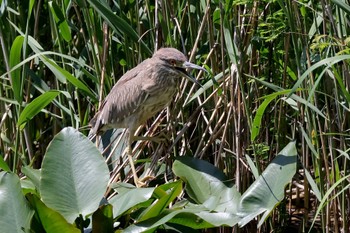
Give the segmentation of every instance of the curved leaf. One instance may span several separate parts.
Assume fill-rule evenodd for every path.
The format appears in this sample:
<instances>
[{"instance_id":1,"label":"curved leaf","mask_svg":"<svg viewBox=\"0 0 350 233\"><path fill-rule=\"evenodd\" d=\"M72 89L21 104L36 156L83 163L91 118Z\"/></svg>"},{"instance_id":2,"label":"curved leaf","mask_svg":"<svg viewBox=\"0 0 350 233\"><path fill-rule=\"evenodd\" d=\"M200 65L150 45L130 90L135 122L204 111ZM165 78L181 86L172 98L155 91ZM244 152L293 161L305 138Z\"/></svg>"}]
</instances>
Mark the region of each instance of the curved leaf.
<instances>
[{"instance_id":1,"label":"curved leaf","mask_svg":"<svg viewBox=\"0 0 350 233\"><path fill-rule=\"evenodd\" d=\"M125 229L123 232L128 233L145 232L145 231L154 229L164 224L169 223L173 223L193 228L194 229L202 229L209 228L226 225L231 227L237 224L240 218L239 216L229 213L224 213L222 212L218 213L214 213L209 211L202 205L189 205L188 207L183 209L177 210L170 210L164 211L161 215L132 225Z\"/></svg>"},{"instance_id":2,"label":"curved leaf","mask_svg":"<svg viewBox=\"0 0 350 233\"><path fill-rule=\"evenodd\" d=\"M42 47L34 38L29 36L28 39L28 43L33 51L37 54L39 54L39 57L44 64L51 70L59 81L63 83L66 83L66 79L67 80L78 89L83 91L91 97L91 98L96 99L95 95L94 95L88 87L81 81L75 77L69 72L66 70L62 68L52 59L44 55L48 53L44 51ZM67 59L67 56L63 56L61 57L66 57Z\"/></svg>"},{"instance_id":3,"label":"curved leaf","mask_svg":"<svg viewBox=\"0 0 350 233\"><path fill-rule=\"evenodd\" d=\"M131 225L122 232L127 233L135 233L144 232L155 228L168 222L173 222L170 220L174 219L173 223L180 223L186 226L190 226L194 228L195 229L197 229L210 228L215 226L203 220L199 220L195 213L198 213L202 210L199 208L195 208L193 209L171 210L155 218L149 219L145 221L140 222L136 224ZM188 221L184 221L184 219L177 219L175 218L180 214L179 218L183 218L184 214L189 221L190 219L189 223ZM192 219L196 219L195 225L191 220Z\"/></svg>"},{"instance_id":4,"label":"curved leaf","mask_svg":"<svg viewBox=\"0 0 350 233\"><path fill-rule=\"evenodd\" d=\"M0 172L0 221L0 232L5 233L23 233L23 229L30 230L30 222L32 217L34 213L30 208L27 203L22 193L20 182L18 176L12 173L6 172Z\"/></svg>"},{"instance_id":5,"label":"curved leaf","mask_svg":"<svg viewBox=\"0 0 350 233\"><path fill-rule=\"evenodd\" d=\"M213 210L219 212L223 212L236 213L237 209L237 205L240 195L233 184L227 184L227 177L217 168L208 162L195 158L183 156L185 157L178 157L173 165L173 170L176 175L186 182L186 191L189 196L198 203L206 206L209 210Z\"/></svg>"},{"instance_id":6,"label":"curved leaf","mask_svg":"<svg viewBox=\"0 0 350 233\"><path fill-rule=\"evenodd\" d=\"M75 227L71 224L70 224L57 212L47 207L37 196L32 194L30 194L26 195L26 196L34 208L39 219L42 225L46 232L55 233L59 233L63 232L68 233L78 233L81 231Z\"/></svg>"},{"instance_id":7,"label":"curved leaf","mask_svg":"<svg viewBox=\"0 0 350 233\"><path fill-rule=\"evenodd\" d=\"M21 60L22 47L23 45L24 37L22 36L17 36L13 42L12 45L10 52L10 67L12 68L19 64ZM11 74L11 80L12 88L14 95L15 99L20 103L22 102L22 98L21 75L21 71L18 67L18 69L13 70Z\"/></svg>"},{"instance_id":8,"label":"curved leaf","mask_svg":"<svg viewBox=\"0 0 350 233\"><path fill-rule=\"evenodd\" d=\"M160 215L169 204L181 193L182 189L182 182L172 182L174 183L169 183L156 188L155 192L162 192L163 195L153 204L150 206L138 220L139 221L141 221L155 217ZM167 186L169 187L167 191L163 190L162 191L162 186Z\"/></svg>"},{"instance_id":9,"label":"curved leaf","mask_svg":"<svg viewBox=\"0 0 350 233\"><path fill-rule=\"evenodd\" d=\"M43 202L49 207L57 211L65 217L71 224L80 214L84 216L92 213L97 209L107 187L109 176L108 168L101 154L92 142L90 141L82 134L75 129L69 127L63 129L60 133L56 135L50 144L45 155L42 166L41 177L40 190Z\"/></svg>"},{"instance_id":10,"label":"curved leaf","mask_svg":"<svg viewBox=\"0 0 350 233\"><path fill-rule=\"evenodd\" d=\"M155 188L136 188L128 190L127 190L111 198L109 201L113 206L113 215L115 218L119 216L129 209L135 206L136 205L148 200L150 198L151 198L153 192Z\"/></svg>"},{"instance_id":11,"label":"curved leaf","mask_svg":"<svg viewBox=\"0 0 350 233\"><path fill-rule=\"evenodd\" d=\"M98 210L94 212L94 213L92 216L92 232L105 233L114 232L113 227L113 206L109 204L101 206L100 206Z\"/></svg>"},{"instance_id":12,"label":"curved leaf","mask_svg":"<svg viewBox=\"0 0 350 233\"><path fill-rule=\"evenodd\" d=\"M295 146L295 142L290 142L276 157L268 166L255 182L250 186L242 196L239 205L238 212L237 214L243 218L238 224L242 226L249 222L258 215L265 212L259 223L259 227L274 208L284 197L284 188L289 183L296 172L297 155L297 151Z\"/></svg>"},{"instance_id":13,"label":"curved leaf","mask_svg":"<svg viewBox=\"0 0 350 233\"><path fill-rule=\"evenodd\" d=\"M91 97L94 98L96 98L89 88L81 81L72 75L71 73L57 65L55 61L44 56L40 56L40 57L45 64L55 75L61 82L65 83L65 80L67 80L77 88L83 91Z\"/></svg>"},{"instance_id":14,"label":"curved leaf","mask_svg":"<svg viewBox=\"0 0 350 233\"><path fill-rule=\"evenodd\" d=\"M30 120L36 115L49 104L53 101L53 100L60 92L56 90L52 90L45 93L36 98L27 105L24 109L20 115L17 124L22 130L24 128L26 123Z\"/></svg>"},{"instance_id":15,"label":"curved leaf","mask_svg":"<svg viewBox=\"0 0 350 233\"><path fill-rule=\"evenodd\" d=\"M322 66L327 66L323 69L328 69L337 63L344 60L348 60L350 59L350 55L337 55L337 56L326 58L314 64L303 73L298 80L294 85L290 91L287 97L291 97L294 92L299 88L302 83L308 76L311 73L316 69Z\"/></svg>"},{"instance_id":16,"label":"curved leaf","mask_svg":"<svg viewBox=\"0 0 350 233\"><path fill-rule=\"evenodd\" d=\"M40 181L41 171L38 169L34 169L28 166L26 166L21 168L21 172L23 172L30 180L33 184L38 191L40 186Z\"/></svg>"},{"instance_id":17,"label":"curved leaf","mask_svg":"<svg viewBox=\"0 0 350 233\"><path fill-rule=\"evenodd\" d=\"M55 21L59 28L61 33L60 34L66 42L68 42L72 40L70 28L66 19L64 15L59 7L54 1L50 1L48 4L50 8L51 12L54 17Z\"/></svg>"},{"instance_id":18,"label":"curved leaf","mask_svg":"<svg viewBox=\"0 0 350 233\"><path fill-rule=\"evenodd\" d=\"M10 172L11 170L8 165L5 161L2 155L0 153L0 169L2 169L2 170Z\"/></svg>"},{"instance_id":19,"label":"curved leaf","mask_svg":"<svg viewBox=\"0 0 350 233\"><path fill-rule=\"evenodd\" d=\"M251 132L251 141L253 142L258 135L259 135L261 123L262 118L264 114L266 108L269 104L269 103L275 99L278 95L277 94L275 95L271 95L264 100L257 110L253 121Z\"/></svg>"}]
</instances>

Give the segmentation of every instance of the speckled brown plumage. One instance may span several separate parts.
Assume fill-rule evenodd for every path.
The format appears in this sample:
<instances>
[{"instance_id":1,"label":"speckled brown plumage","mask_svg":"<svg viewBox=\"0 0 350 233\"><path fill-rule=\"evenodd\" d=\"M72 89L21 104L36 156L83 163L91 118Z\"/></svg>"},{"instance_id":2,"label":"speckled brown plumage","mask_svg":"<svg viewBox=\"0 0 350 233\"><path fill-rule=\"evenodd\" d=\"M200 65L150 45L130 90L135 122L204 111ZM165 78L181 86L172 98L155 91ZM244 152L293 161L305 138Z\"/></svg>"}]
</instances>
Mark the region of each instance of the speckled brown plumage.
<instances>
[{"instance_id":1,"label":"speckled brown plumage","mask_svg":"<svg viewBox=\"0 0 350 233\"><path fill-rule=\"evenodd\" d=\"M95 135L102 134L107 130L113 128L128 128L129 134L129 156L131 152L131 143L136 129L148 119L167 106L170 102L176 92L179 82L182 77L190 78L186 72L186 68L204 69L188 62L185 55L176 49L172 48L162 48L155 53L151 58L145 60L137 66L124 74L114 86L106 97L99 110L90 122L91 127L90 135ZM133 167L132 160L130 161L134 174L135 184L137 177Z\"/></svg>"}]
</instances>

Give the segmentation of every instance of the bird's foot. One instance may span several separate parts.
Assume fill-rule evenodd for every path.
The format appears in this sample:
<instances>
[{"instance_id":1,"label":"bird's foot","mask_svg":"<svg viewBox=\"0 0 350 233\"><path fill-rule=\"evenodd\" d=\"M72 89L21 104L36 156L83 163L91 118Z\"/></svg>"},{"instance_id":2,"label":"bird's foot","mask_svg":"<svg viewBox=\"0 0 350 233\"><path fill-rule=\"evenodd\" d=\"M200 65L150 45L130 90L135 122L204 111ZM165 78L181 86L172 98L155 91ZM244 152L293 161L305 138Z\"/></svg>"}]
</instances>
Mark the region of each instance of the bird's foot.
<instances>
[{"instance_id":1,"label":"bird's foot","mask_svg":"<svg viewBox=\"0 0 350 233\"><path fill-rule=\"evenodd\" d=\"M145 187L148 185L140 180L134 180L136 187L139 188Z\"/></svg>"},{"instance_id":2,"label":"bird's foot","mask_svg":"<svg viewBox=\"0 0 350 233\"><path fill-rule=\"evenodd\" d=\"M153 176L146 176L140 179L139 178L135 179L134 180L136 187L139 188L146 187L148 182L156 178Z\"/></svg>"},{"instance_id":3,"label":"bird's foot","mask_svg":"<svg viewBox=\"0 0 350 233\"><path fill-rule=\"evenodd\" d=\"M154 176L148 175L144 177L139 180L143 182L148 182L153 180L156 178Z\"/></svg>"}]
</instances>

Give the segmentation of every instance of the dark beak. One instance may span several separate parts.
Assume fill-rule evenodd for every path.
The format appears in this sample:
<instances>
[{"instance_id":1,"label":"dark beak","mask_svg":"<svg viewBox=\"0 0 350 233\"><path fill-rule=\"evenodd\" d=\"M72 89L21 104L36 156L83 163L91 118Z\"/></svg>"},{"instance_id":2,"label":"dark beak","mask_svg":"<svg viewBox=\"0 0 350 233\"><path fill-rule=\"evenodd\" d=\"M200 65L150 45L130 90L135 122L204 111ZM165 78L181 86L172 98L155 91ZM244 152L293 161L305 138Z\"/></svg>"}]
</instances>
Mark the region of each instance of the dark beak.
<instances>
[{"instance_id":1,"label":"dark beak","mask_svg":"<svg viewBox=\"0 0 350 233\"><path fill-rule=\"evenodd\" d=\"M200 66L197 65L189 62L185 61L182 68L185 69L190 68L205 71L203 72L208 72L205 69ZM183 72L185 77L191 81L202 87L202 86L195 78L191 76L185 71L186 72Z\"/></svg>"}]
</instances>

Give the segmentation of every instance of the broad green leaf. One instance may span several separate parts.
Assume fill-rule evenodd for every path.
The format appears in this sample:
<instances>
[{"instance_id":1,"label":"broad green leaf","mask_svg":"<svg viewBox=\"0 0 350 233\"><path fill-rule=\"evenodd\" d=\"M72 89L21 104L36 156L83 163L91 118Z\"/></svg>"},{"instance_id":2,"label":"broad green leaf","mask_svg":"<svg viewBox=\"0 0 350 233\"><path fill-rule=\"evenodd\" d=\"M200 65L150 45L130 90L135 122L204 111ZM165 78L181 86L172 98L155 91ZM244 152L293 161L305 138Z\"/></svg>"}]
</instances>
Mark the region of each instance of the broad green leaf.
<instances>
[{"instance_id":1,"label":"broad green leaf","mask_svg":"<svg viewBox=\"0 0 350 233\"><path fill-rule=\"evenodd\" d=\"M182 182L172 182L174 183L169 183L162 186L169 186L168 187L170 188L167 190L163 190L161 186L156 188L157 189L153 192L155 193L158 191L162 192L163 194L159 199L148 208L147 209L138 220L139 221L143 221L160 215L165 208L168 207L171 202L178 196L179 196L182 191Z\"/></svg>"},{"instance_id":2,"label":"broad green leaf","mask_svg":"<svg viewBox=\"0 0 350 233\"><path fill-rule=\"evenodd\" d=\"M194 229L200 229L223 225L232 226L238 223L241 218L235 214L237 204L239 201L240 195L234 186L228 186L223 182L227 179L221 171L208 162L194 158L188 157L180 157L173 163L173 170L176 175L186 182L186 190L188 195L199 204L193 204L189 203L182 207L174 205L173 209L165 209L159 214L130 226L124 232L140 232L151 231L160 226L168 222L182 225L190 227ZM157 195L160 199L168 197L167 201L173 198L168 198L169 192L162 193L160 189ZM195 223L190 219L196 219ZM153 204L157 205L158 201ZM167 190L166 187L163 191Z\"/></svg>"},{"instance_id":3,"label":"broad green leaf","mask_svg":"<svg viewBox=\"0 0 350 233\"><path fill-rule=\"evenodd\" d=\"M21 62L22 53L22 49L24 38L23 36L17 36L13 42L12 45L10 52L10 60L9 62L12 69L14 67ZM13 70L11 74L11 80L12 88L14 95L14 96L18 103L22 103L22 83L21 85L22 80L21 75L21 71L18 67L18 69Z\"/></svg>"},{"instance_id":4,"label":"broad green leaf","mask_svg":"<svg viewBox=\"0 0 350 233\"><path fill-rule=\"evenodd\" d=\"M30 229L30 222L32 217L34 213L30 208L27 202L22 193L20 182L18 176L12 173L8 172L0 172L0 233L23 233L23 229L28 230Z\"/></svg>"},{"instance_id":5,"label":"broad green leaf","mask_svg":"<svg viewBox=\"0 0 350 233\"><path fill-rule=\"evenodd\" d=\"M261 105L259 107L256 112L253 122L251 132L251 141L252 143L259 134L261 125L262 118L267 107L270 103L272 101L276 99L277 96L278 98L277 92L276 95L271 95L265 98L265 99Z\"/></svg>"},{"instance_id":6,"label":"broad green leaf","mask_svg":"<svg viewBox=\"0 0 350 233\"><path fill-rule=\"evenodd\" d=\"M185 207L181 213L175 216L167 222L175 223L191 227L194 229L200 229L204 226L209 224L216 227L221 226L232 226L236 225L241 218L234 214L226 212L215 212L207 210L208 209L203 209L204 205L199 205L188 203ZM191 220L191 216L195 216L196 220L193 222L187 220ZM183 215L187 216L187 219L181 219L184 217Z\"/></svg>"},{"instance_id":7,"label":"broad green leaf","mask_svg":"<svg viewBox=\"0 0 350 233\"><path fill-rule=\"evenodd\" d=\"M71 38L71 33L70 28L66 19L64 15L59 7L55 2L51 1L50 0L49 4L51 12L54 17L56 24L58 24L58 27L60 31L60 35L62 35L63 39L67 42L71 41L72 37Z\"/></svg>"},{"instance_id":8,"label":"broad green leaf","mask_svg":"<svg viewBox=\"0 0 350 233\"><path fill-rule=\"evenodd\" d=\"M133 188L135 189L124 190L122 193L118 194L110 199L109 201L113 206L113 211L114 219L118 217L128 210L136 205L141 203L150 199L155 188Z\"/></svg>"},{"instance_id":9,"label":"broad green leaf","mask_svg":"<svg viewBox=\"0 0 350 233\"><path fill-rule=\"evenodd\" d=\"M10 172L11 170L8 165L4 160L3 156L0 154L0 169L4 170L5 171Z\"/></svg>"},{"instance_id":10,"label":"broad green leaf","mask_svg":"<svg viewBox=\"0 0 350 233\"><path fill-rule=\"evenodd\" d=\"M41 171L37 169L34 169L28 166L25 166L21 168L21 170L32 182L35 186L37 190L39 190L40 184Z\"/></svg>"},{"instance_id":11,"label":"broad green leaf","mask_svg":"<svg viewBox=\"0 0 350 233\"><path fill-rule=\"evenodd\" d=\"M60 213L71 224L80 214L84 217L89 214L93 213L99 206L100 201L104 196L107 186L109 178L109 173L108 168L101 154L93 143L82 134L75 129L69 127L64 129L56 135L48 147L42 164L40 190L41 196L43 201L48 207L53 209Z\"/></svg>"},{"instance_id":12,"label":"broad green leaf","mask_svg":"<svg viewBox=\"0 0 350 233\"><path fill-rule=\"evenodd\" d=\"M49 208L35 195L31 194L27 194L26 196L29 201L34 209L37 216L41 224L46 232L55 233L63 233L61 232L70 233L80 233L80 230L69 223L64 219L64 217L57 212Z\"/></svg>"},{"instance_id":13,"label":"broad green leaf","mask_svg":"<svg viewBox=\"0 0 350 233\"><path fill-rule=\"evenodd\" d=\"M92 232L105 233L107 233L114 232L113 227L113 206L109 204L107 205L100 206L93 214L92 217Z\"/></svg>"},{"instance_id":14,"label":"broad green leaf","mask_svg":"<svg viewBox=\"0 0 350 233\"><path fill-rule=\"evenodd\" d=\"M276 157L268 166L255 182L243 194L239 203L238 214L242 219L239 223L240 226L244 226L258 215L264 213L258 225L258 228L274 208L284 197L284 192L285 186L289 183L296 172L297 156L297 151L295 146L295 142L290 142Z\"/></svg>"},{"instance_id":15,"label":"broad green leaf","mask_svg":"<svg viewBox=\"0 0 350 233\"><path fill-rule=\"evenodd\" d=\"M203 220L198 219L198 216L193 216L194 213L198 213L205 210L205 207L201 206L198 206L198 208L189 209L175 210L170 210L165 212L159 216L154 218L131 225L124 230L123 232L125 233L129 233L144 232L149 230L154 229L166 223L171 221L174 217L180 214L184 214L187 215L188 219L195 219L197 220L196 224L192 224L194 223L192 222L189 223L181 220L178 220L185 224L187 223L195 229L201 229L214 227L215 226ZM181 219L184 216L180 216ZM174 222L177 222L175 218Z\"/></svg>"},{"instance_id":16,"label":"broad green leaf","mask_svg":"<svg viewBox=\"0 0 350 233\"><path fill-rule=\"evenodd\" d=\"M38 193L35 186L31 180L27 179L21 179L20 181L23 195L26 195L27 193L38 194Z\"/></svg>"},{"instance_id":17,"label":"broad green leaf","mask_svg":"<svg viewBox=\"0 0 350 233\"><path fill-rule=\"evenodd\" d=\"M221 212L226 212L235 214L237 210L237 205L240 195L234 186L227 181L227 177L217 168L208 162L195 158L183 156L185 157L178 157L173 164L173 170L174 174L186 182L186 192L196 203L205 205L210 210Z\"/></svg>"},{"instance_id":18,"label":"broad green leaf","mask_svg":"<svg viewBox=\"0 0 350 233\"><path fill-rule=\"evenodd\" d=\"M224 226L228 226L232 227L236 225L241 219L241 217L235 214L227 212L219 212L205 211L201 211L203 212L195 213L196 217L197 216L209 223L217 227Z\"/></svg>"},{"instance_id":19,"label":"broad green leaf","mask_svg":"<svg viewBox=\"0 0 350 233\"><path fill-rule=\"evenodd\" d=\"M240 218L240 217L234 214L221 212L217 213L207 210L207 208L202 205L196 205L190 204L186 208L178 210L174 210L172 209L164 211L161 215L132 225L127 228L122 232L130 233L143 232L154 229L164 224L169 223L173 223L178 224L196 229L203 229L222 226L232 226L236 225Z\"/></svg>"},{"instance_id":20,"label":"broad green leaf","mask_svg":"<svg viewBox=\"0 0 350 233\"><path fill-rule=\"evenodd\" d=\"M36 98L27 105L24 109L19 117L17 124L17 126L18 126L22 129L24 128L26 123L30 120L42 110L49 104L53 101L53 100L60 92L56 90L52 90L45 93Z\"/></svg>"}]
</instances>

